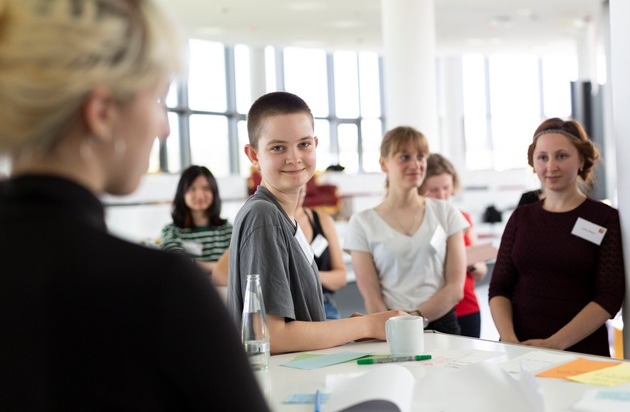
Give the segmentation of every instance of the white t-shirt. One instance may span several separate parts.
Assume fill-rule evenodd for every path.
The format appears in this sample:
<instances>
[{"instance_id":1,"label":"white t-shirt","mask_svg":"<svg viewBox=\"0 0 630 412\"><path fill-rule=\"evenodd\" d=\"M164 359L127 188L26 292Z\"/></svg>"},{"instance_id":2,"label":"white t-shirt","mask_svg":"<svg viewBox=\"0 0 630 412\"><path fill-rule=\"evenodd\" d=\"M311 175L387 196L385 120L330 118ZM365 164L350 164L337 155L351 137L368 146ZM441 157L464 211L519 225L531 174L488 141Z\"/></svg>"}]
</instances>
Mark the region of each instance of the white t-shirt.
<instances>
[{"instance_id":1,"label":"white t-shirt","mask_svg":"<svg viewBox=\"0 0 630 412\"><path fill-rule=\"evenodd\" d=\"M457 207L444 200L425 198L425 213L420 228L412 236L408 236L393 229L371 208L352 215L346 228L343 242L345 251L350 252L354 250L369 252L372 256L380 281L384 300L389 309L413 310L425 302L444 286L444 261L447 237L470 226Z\"/></svg>"}]
</instances>

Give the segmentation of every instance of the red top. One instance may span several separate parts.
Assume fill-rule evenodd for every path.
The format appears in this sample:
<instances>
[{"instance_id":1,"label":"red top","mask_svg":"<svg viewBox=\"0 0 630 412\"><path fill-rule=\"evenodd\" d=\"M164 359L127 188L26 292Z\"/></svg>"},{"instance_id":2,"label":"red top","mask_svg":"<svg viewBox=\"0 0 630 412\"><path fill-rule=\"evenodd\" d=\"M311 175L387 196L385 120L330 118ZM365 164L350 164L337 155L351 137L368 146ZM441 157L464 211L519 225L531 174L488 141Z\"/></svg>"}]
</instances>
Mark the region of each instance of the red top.
<instances>
[{"instance_id":1,"label":"red top","mask_svg":"<svg viewBox=\"0 0 630 412\"><path fill-rule=\"evenodd\" d=\"M480 312L480 308L478 302L475 292L475 281L471 274L467 272L464 287L464 297L455 307L456 314L458 317ZM464 233L464 238L465 246L468 246L472 243L469 235L469 228ZM472 228L472 220L470 216L467 212L461 211L461 212Z\"/></svg>"}]
</instances>

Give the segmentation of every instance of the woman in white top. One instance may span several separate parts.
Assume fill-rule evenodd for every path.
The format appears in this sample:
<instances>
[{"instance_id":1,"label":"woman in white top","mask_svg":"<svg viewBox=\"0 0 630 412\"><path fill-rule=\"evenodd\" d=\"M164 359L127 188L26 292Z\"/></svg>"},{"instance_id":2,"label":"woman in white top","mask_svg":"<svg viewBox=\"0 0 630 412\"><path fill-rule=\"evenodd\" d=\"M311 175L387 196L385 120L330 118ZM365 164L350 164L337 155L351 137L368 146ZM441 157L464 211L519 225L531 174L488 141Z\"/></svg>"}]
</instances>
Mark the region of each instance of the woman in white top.
<instances>
[{"instance_id":1,"label":"woman in white top","mask_svg":"<svg viewBox=\"0 0 630 412\"><path fill-rule=\"evenodd\" d=\"M351 217L345 233L344 248L350 253L358 287L364 300L366 310L371 313L392 309L398 309L423 316L425 320L425 327L446 333L459 334L460 330L453 307L462 299L466 268L463 232L469 225L457 208L446 201L418 196L418 188L424 179L429 151L428 142L424 135L414 128L400 126L387 132L382 140L380 162L381 168L387 175L387 193L382 203L373 208L355 214Z\"/></svg>"}]
</instances>

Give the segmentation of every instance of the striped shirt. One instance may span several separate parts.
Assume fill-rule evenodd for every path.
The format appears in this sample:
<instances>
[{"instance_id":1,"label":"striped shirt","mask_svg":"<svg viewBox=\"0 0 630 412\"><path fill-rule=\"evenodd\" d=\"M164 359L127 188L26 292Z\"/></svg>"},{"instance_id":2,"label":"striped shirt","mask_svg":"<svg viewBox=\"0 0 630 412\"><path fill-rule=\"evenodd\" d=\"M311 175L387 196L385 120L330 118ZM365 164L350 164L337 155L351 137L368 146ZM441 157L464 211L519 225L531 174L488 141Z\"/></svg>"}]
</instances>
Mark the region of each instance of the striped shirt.
<instances>
[{"instance_id":1,"label":"striped shirt","mask_svg":"<svg viewBox=\"0 0 630 412\"><path fill-rule=\"evenodd\" d=\"M229 222L221 226L209 226L197 228L180 228L171 223L162 228L160 247L165 250L178 251L186 253L192 257L199 260L212 262L217 261L224 252L229 247L233 226Z\"/></svg>"}]
</instances>

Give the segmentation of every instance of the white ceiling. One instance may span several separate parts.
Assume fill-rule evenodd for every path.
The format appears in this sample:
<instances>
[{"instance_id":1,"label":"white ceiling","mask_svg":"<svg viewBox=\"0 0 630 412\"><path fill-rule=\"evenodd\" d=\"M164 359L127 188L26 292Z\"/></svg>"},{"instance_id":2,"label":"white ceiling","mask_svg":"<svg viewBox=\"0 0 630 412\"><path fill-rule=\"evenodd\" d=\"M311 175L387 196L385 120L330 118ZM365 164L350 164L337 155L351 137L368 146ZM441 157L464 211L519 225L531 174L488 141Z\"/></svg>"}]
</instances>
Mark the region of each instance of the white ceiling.
<instances>
[{"instance_id":1,"label":"white ceiling","mask_svg":"<svg viewBox=\"0 0 630 412\"><path fill-rule=\"evenodd\" d=\"M233 44L315 47L333 50L370 50L381 51L381 27L380 12L382 0L164 0L177 18L184 25L189 36ZM597 21L600 6L604 0L433 0L435 6L437 50L439 54L450 53L497 51L563 52L574 53L585 32L588 21Z\"/></svg>"}]
</instances>

